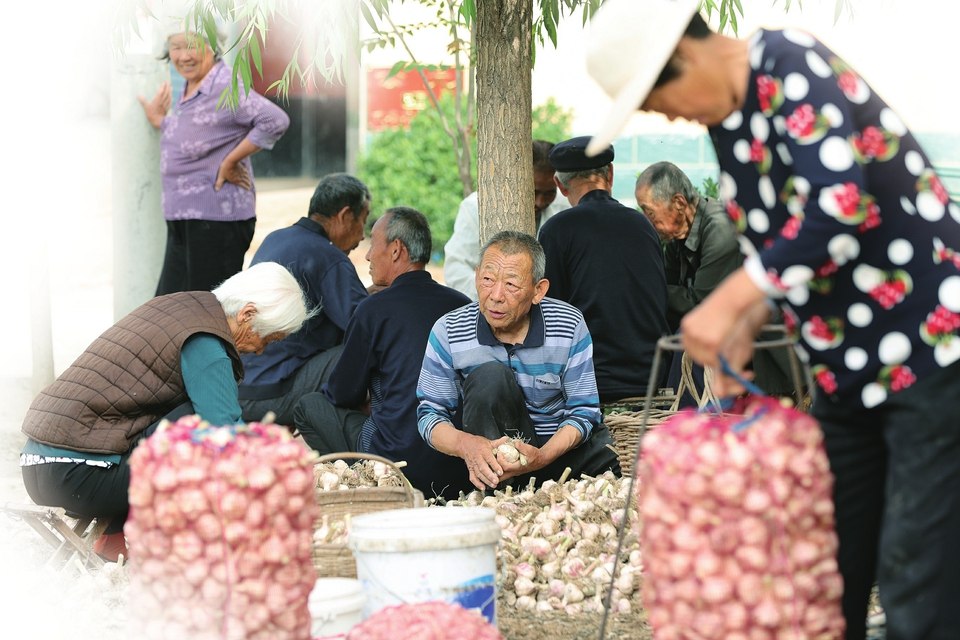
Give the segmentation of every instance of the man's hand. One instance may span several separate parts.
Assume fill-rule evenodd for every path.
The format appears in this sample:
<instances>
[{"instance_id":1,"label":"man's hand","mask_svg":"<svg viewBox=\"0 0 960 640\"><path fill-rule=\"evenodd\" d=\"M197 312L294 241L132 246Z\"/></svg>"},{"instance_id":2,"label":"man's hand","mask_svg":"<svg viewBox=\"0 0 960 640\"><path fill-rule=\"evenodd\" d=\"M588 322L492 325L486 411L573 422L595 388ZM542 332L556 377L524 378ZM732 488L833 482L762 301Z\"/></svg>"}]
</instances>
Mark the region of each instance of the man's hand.
<instances>
[{"instance_id":1,"label":"man's hand","mask_svg":"<svg viewBox=\"0 0 960 640\"><path fill-rule=\"evenodd\" d=\"M480 490L496 487L503 479L504 470L494 453L495 448L507 440L506 436L494 441L492 441L480 436L460 432L458 454L465 462L468 469L471 483Z\"/></svg>"},{"instance_id":2,"label":"man's hand","mask_svg":"<svg viewBox=\"0 0 960 640\"><path fill-rule=\"evenodd\" d=\"M164 82L153 99L149 102L141 95L137 96L151 125L158 129L160 128L163 119L169 110L172 102L172 92L170 82Z\"/></svg>"},{"instance_id":3,"label":"man's hand","mask_svg":"<svg viewBox=\"0 0 960 640\"><path fill-rule=\"evenodd\" d=\"M229 182L249 191L252 186L249 173L243 164L239 162L233 162L228 159L223 160L219 168L217 178L215 185L215 191L219 191L225 182Z\"/></svg>"},{"instance_id":4,"label":"man's hand","mask_svg":"<svg viewBox=\"0 0 960 640\"><path fill-rule=\"evenodd\" d=\"M497 458L503 472L499 479L501 482L508 479L519 475L526 474L536 471L550 464L553 460L548 459L541 449L518 440L514 440L512 443L525 460L526 464L521 464L520 459L512 463L506 461L498 453ZM499 441L494 444L498 445Z\"/></svg>"}]
</instances>

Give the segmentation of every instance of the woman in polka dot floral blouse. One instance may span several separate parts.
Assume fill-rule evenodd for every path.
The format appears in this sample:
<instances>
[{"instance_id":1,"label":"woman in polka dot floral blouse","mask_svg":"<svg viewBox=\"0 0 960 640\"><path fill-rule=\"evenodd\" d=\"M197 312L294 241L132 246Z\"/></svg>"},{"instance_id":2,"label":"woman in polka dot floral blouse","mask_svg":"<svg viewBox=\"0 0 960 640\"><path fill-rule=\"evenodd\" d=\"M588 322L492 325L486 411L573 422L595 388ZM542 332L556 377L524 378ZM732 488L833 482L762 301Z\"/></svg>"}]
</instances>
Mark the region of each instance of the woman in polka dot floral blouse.
<instances>
[{"instance_id":1,"label":"woman in polka dot floral blouse","mask_svg":"<svg viewBox=\"0 0 960 640\"><path fill-rule=\"evenodd\" d=\"M622 81L603 70L604 47L594 48L588 64L594 77L616 100L607 136L615 135L623 117L617 106L628 105L700 122L710 129L721 167L721 197L740 232L745 264L682 321L684 346L696 360L716 367L722 353L736 370L751 356L750 341L778 303L819 386L813 412L821 423L835 481L834 493L848 639L863 638L869 590L879 579L889 638L960 638L960 616L955 598L960 592L960 209L951 199L920 146L898 116L851 67L813 37L801 31L760 31L744 42L713 33L700 17L692 0L646 0L631 7L627 0L610 0L592 27L617 47L618 62L634 72ZM623 27L640 45L615 40ZM658 6L659 14L645 15L639 5ZM737 391L740 387L724 379L719 390Z\"/></svg>"}]
</instances>

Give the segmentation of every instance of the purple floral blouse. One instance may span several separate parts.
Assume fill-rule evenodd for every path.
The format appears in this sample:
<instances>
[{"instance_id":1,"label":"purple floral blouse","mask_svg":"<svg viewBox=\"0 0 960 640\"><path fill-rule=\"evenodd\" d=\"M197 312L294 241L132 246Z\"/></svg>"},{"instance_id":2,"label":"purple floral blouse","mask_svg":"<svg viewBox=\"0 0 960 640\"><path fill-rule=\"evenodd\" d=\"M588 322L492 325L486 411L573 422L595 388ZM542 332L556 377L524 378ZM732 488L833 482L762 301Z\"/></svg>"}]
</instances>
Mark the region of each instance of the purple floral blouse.
<instances>
[{"instance_id":1,"label":"purple floral blouse","mask_svg":"<svg viewBox=\"0 0 960 640\"><path fill-rule=\"evenodd\" d=\"M201 219L215 221L240 221L255 217L255 186L248 190L226 182L218 192L214 190L220 163L245 138L260 148L271 149L289 126L289 117L276 105L253 91L246 96L241 88L239 105L234 113L227 105L217 109L222 92L231 84L231 69L219 60L193 95L175 105L172 114L164 118L161 125L161 153L160 164L162 179L161 205L165 220ZM253 179L250 158L245 158L242 162Z\"/></svg>"},{"instance_id":2,"label":"purple floral blouse","mask_svg":"<svg viewBox=\"0 0 960 640\"><path fill-rule=\"evenodd\" d=\"M747 274L767 295L782 302L788 326L799 335L801 356L810 362L817 384L833 399L873 407L927 375L960 359L960 207L951 200L916 140L893 110L845 63L812 36L800 31L759 31L750 41L751 76L745 106L711 129L721 166L721 196L740 233Z\"/></svg>"}]
</instances>

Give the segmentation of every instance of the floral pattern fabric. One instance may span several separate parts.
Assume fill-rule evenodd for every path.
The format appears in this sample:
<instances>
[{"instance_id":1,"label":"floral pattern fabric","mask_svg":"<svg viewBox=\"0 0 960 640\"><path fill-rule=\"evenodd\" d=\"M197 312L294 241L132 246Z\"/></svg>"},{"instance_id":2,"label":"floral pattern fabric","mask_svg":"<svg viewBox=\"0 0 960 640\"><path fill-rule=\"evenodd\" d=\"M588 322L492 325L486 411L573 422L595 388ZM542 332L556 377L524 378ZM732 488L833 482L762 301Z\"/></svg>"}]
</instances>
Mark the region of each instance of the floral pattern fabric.
<instances>
[{"instance_id":1,"label":"floral pattern fabric","mask_svg":"<svg viewBox=\"0 0 960 640\"><path fill-rule=\"evenodd\" d=\"M798 30L760 31L750 40L751 77L745 105L712 130L721 167L721 193L727 211L740 230L747 274L768 296L781 300L787 324L800 339L800 355L811 363L814 378L825 395L873 408L925 376L960 360L960 206L951 200L919 144L900 119L853 69L810 35Z\"/></svg>"},{"instance_id":2,"label":"floral pattern fabric","mask_svg":"<svg viewBox=\"0 0 960 640\"><path fill-rule=\"evenodd\" d=\"M162 180L161 207L166 220L200 219L214 221L240 221L255 218L255 186L248 190L228 182L218 191L214 190L220 164L245 137L260 148L272 149L289 125L289 117L279 107L253 91L245 95L241 86L239 104L235 112L225 105L218 107L218 101L231 82L231 69L219 60L202 82L196 93L174 105L172 113L164 118L161 125L161 153L160 164ZM254 181L250 159L245 158L242 163Z\"/></svg>"}]
</instances>

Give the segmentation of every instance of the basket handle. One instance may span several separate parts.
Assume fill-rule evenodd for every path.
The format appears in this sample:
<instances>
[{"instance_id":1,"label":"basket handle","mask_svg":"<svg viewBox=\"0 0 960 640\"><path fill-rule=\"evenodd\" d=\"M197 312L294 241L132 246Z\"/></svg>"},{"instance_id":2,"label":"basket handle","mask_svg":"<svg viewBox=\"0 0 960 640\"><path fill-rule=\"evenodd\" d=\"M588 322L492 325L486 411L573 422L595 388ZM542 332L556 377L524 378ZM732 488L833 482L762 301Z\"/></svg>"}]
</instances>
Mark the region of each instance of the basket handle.
<instances>
[{"instance_id":1,"label":"basket handle","mask_svg":"<svg viewBox=\"0 0 960 640\"><path fill-rule=\"evenodd\" d=\"M415 506L416 500L413 491L413 486L400 469L395 463L384 457L374 454L362 452L338 452L324 455L315 460L313 464L319 464L347 458L351 459L368 460L378 461L387 465L392 468L403 482L403 487L407 494L411 507Z\"/></svg>"}]
</instances>

